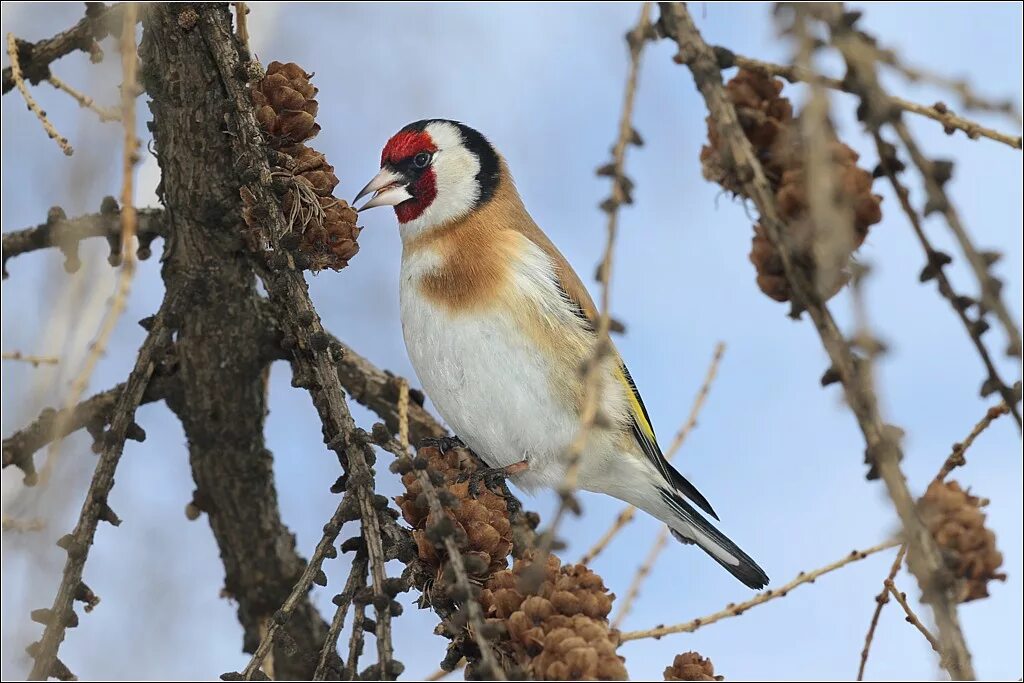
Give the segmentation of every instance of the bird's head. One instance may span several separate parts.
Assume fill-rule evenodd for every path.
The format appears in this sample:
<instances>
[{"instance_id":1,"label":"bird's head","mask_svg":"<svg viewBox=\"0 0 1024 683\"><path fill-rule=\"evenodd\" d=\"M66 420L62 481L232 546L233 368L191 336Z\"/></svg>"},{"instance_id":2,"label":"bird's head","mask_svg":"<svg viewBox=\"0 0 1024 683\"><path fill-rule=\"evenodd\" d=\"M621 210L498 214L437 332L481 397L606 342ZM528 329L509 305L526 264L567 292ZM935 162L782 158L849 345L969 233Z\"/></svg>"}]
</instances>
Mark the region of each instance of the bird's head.
<instances>
[{"instance_id":1,"label":"bird's head","mask_svg":"<svg viewBox=\"0 0 1024 683\"><path fill-rule=\"evenodd\" d=\"M417 232L457 220L488 201L493 195L499 182L500 164L498 154L482 134L458 122L440 119L417 121L404 127L388 141L382 152L380 172L364 187L354 202L373 192L371 199L359 211L379 206L393 206L404 232Z\"/></svg>"}]
</instances>

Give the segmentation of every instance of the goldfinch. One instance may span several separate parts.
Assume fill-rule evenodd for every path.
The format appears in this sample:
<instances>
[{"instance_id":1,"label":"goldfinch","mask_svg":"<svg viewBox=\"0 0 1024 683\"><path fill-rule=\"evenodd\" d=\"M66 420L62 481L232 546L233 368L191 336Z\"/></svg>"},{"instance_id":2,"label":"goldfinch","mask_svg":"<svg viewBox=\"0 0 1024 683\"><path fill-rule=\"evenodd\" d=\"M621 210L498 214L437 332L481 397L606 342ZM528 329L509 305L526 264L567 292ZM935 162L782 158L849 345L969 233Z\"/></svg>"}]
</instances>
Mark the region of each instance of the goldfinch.
<instances>
[{"instance_id":1,"label":"goldfinch","mask_svg":"<svg viewBox=\"0 0 1024 683\"><path fill-rule=\"evenodd\" d=\"M393 136L383 149L380 170L355 199L374 194L359 210L392 205L397 216L403 246L400 289L401 320L408 354L423 388L451 429L491 468L502 469L519 488L557 487L565 480L567 448L579 429L584 390L581 367L593 352L598 311L576 272L526 211L504 159L481 133L456 121L433 119L410 123ZM694 508L718 520L707 499L664 458L642 400L621 358L613 351L600 369L602 422L589 433L578 471L578 487L622 499L666 523L677 540L698 545L745 585L758 590L769 582L764 570Z\"/></svg>"}]
</instances>

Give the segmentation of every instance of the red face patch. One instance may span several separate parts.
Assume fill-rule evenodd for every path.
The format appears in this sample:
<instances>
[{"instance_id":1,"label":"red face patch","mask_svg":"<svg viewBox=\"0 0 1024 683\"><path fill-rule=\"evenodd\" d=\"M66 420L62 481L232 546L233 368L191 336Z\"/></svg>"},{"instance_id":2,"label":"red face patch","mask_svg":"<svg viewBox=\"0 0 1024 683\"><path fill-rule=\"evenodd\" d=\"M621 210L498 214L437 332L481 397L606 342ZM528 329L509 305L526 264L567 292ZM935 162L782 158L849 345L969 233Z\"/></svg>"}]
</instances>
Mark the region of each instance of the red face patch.
<instances>
[{"instance_id":1,"label":"red face patch","mask_svg":"<svg viewBox=\"0 0 1024 683\"><path fill-rule=\"evenodd\" d=\"M404 174L410 180L406 188L413 197L393 207L400 223L406 223L419 217L433 201L436 196L436 176L433 168L420 169L413 166L412 159L417 155L423 153L433 154L438 150L429 134L421 130L410 130L397 133L388 141L382 153L381 166L389 166Z\"/></svg>"},{"instance_id":2,"label":"red face patch","mask_svg":"<svg viewBox=\"0 0 1024 683\"><path fill-rule=\"evenodd\" d=\"M424 131L402 131L393 136L384 147L381 159L381 166L388 164L396 164L421 152L432 153L438 151L430 135Z\"/></svg>"}]
</instances>

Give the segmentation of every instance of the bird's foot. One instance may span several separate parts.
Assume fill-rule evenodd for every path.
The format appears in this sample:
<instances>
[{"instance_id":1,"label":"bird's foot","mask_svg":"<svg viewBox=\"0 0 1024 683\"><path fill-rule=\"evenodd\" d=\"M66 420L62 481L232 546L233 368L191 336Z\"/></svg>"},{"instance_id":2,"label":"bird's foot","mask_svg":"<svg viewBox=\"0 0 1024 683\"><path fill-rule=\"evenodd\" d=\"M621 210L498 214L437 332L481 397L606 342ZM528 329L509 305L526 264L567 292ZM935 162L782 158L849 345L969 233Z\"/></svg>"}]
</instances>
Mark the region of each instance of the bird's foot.
<instances>
[{"instance_id":1,"label":"bird's foot","mask_svg":"<svg viewBox=\"0 0 1024 683\"><path fill-rule=\"evenodd\" d=\"M426 438L420 441L420 447L436 447L444 456L448 451L460 448L467 448L458 436L446 436L437 438Z\"/></svg>"},{"instance_id":2,"label":"bird's foot","mask_svg":"<svg viewBox=\"0 0 1024 683\"><path fill-rule=\"evenodd\" d=\"M474 472L460 476L459 481L469 481L469 494L476 499L481 491L481 483L487 489L503 497L506 501L510 514L517 514L521 505L517 498L513 495L508 487L507 479L528 469L528 464L525 460L508 466L496 468L482 466L477 468Z\"/></svg>"}]
</instances>

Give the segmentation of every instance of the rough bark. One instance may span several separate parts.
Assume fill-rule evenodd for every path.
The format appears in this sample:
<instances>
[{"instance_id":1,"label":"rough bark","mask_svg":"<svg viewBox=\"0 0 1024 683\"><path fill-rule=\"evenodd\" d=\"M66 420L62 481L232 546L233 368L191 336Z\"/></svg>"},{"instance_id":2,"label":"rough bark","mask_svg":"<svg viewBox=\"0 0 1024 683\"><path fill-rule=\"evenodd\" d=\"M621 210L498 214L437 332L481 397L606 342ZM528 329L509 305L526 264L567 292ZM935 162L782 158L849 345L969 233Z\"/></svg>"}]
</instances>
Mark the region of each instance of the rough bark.
<instances>
[{"instance_id":1,"label":"rough bark","mask_svg":"<svg viewBox=\"0 0 1024 683\"><path fill-rule=\"evenodd\" d=\"M280 518L270 453L265 446L263 432L266 409L265 365L260 356L261 329L255 280L239 237L241 228L239 189L224 118L229 107L218 73L200 33L184 13L195 12L189 5L154 4L147 7L141 50L144 86L152 99L153 133L162 174L160 194L168 214L171 236L162 273L169 294L180 291L186 303L178 328L180 394L169 403L184 425L197 492L194 503L206 513L225 565L225 592L238 603L238 617L245 631L244 650L252 652L259 641L260 630L284 601L306 564L295 549L295 539ZM275 675L282 679L310 678L328 627L306 597L286 627L298 648L277 647L274 653ZM215 10L219 21L230 27L230 18L224 5Z\"/></svg>"}]
</instances>

